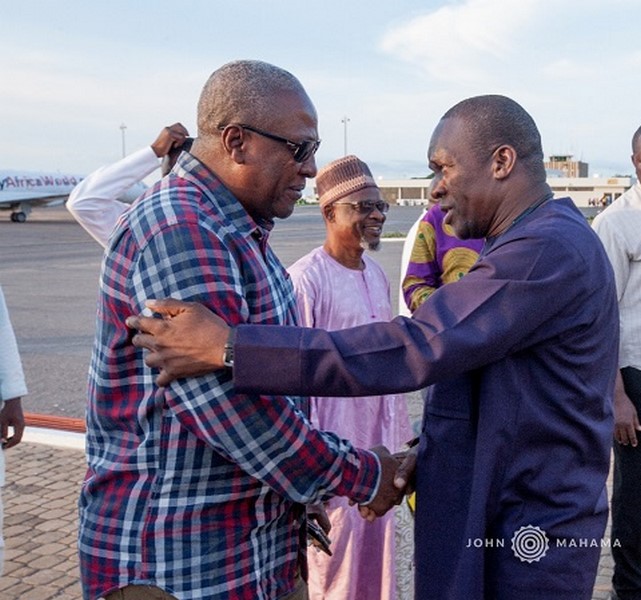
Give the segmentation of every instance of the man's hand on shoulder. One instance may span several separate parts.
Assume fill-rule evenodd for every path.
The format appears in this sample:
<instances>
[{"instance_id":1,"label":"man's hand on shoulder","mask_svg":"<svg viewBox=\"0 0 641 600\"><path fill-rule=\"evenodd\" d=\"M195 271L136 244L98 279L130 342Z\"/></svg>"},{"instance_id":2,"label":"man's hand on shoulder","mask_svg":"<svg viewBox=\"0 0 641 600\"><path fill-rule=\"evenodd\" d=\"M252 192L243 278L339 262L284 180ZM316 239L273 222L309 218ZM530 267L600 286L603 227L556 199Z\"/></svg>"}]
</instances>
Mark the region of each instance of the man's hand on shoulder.
<instances>
[{"instance_id":1,"label":"man's hand on shoulder","mask_svg":"<svg viewBox=\"0 0 641 600\"><path fill-rule=\"evenodd\" d=\"M161 369L156 382L159 386L166 386L174 379L204 375L218 369L224 368L223 356L230 329L223 320L201 304L171 299L151 300L146 303L149 309L161 317L132 316L126 319L127 326L138 331L134 336L132 342L134 346L149 350L144 362L150 367Z\"/></svg>"}]
</instances>

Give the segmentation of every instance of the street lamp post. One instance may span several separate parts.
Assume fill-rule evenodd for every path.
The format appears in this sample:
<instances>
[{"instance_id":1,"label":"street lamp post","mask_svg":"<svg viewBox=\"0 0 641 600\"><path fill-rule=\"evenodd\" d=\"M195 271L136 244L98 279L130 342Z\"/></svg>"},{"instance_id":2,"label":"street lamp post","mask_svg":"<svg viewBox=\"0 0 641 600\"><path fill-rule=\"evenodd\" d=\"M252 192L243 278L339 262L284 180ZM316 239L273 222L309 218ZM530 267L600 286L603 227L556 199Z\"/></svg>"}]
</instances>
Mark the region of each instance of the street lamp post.
<instances>
[{"instance_id":1,"label":"street lamp post","mask_svg":"<svg viewBox=\"0 0 641 600\"><path fill-rule=\"evenodd\" d=\"M343 123L344 127L344 155L347 156L347 123L351 120L346 116L344 116L341 121Z\"/></svg>"},{"instance_id":2,"label":"street lamp post","mask_svg":"<svg viewBox=\"0 0 641 600\"><path fill-rule=\"evenodd\" d=\"M120 126L121 131L122 145L122 155L123 159L126 155L125 138L125 131L127 127L123 122Z\"/></svg>"}]
</instances>

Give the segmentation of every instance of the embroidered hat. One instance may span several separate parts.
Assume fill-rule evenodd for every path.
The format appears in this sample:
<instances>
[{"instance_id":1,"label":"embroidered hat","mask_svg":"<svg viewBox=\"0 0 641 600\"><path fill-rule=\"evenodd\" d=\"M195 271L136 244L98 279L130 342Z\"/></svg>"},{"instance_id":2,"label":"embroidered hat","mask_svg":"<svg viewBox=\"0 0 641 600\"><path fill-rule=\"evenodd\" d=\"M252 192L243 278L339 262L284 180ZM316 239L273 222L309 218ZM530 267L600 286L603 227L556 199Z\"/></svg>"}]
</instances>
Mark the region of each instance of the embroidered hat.
<instances>
[{"instance_id":1,"label":"embroidered hat","mask_svg":"<svg viewBox=\"0 0 641 600\"><path fill-rule=\"evenodd\" d=\"M354 155L348 155L332 162L320 169L316 177L316 185L320 206L324 207L346 196L365 188L377 188L375 181L367 165Z\"/></svg>"}]
</instances>

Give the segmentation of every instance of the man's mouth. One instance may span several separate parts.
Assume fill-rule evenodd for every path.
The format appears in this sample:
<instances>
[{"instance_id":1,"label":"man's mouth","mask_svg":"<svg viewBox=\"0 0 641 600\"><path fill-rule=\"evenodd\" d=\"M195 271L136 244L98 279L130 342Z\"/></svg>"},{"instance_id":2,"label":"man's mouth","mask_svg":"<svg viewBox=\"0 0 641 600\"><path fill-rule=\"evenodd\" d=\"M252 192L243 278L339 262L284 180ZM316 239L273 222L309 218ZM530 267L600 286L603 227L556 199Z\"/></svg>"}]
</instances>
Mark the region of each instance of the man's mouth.
<instances>
[{"instance_id":1,"label":"man's mouth","mask_svg":"<svg viewBox=\"0 0 641 600\"><path fill-rule=\"evenodd\" d=\"M305 187L295 186L293 186L289 188L293 193L293 194L296 198L296 200L298 200L302 197Z\"/></svg>"},{"instance_id":2,"label":"man's mouth","mask_svg":"<svg viewBox=\"0 0 641 600\"><path fill-rule=\"evenodd\" d=\"M382 233L382 226L380 225L370 225L364 227L363 230L365 233L369 233L376 236L380 236Z\"/></svg>"}]
</instances>

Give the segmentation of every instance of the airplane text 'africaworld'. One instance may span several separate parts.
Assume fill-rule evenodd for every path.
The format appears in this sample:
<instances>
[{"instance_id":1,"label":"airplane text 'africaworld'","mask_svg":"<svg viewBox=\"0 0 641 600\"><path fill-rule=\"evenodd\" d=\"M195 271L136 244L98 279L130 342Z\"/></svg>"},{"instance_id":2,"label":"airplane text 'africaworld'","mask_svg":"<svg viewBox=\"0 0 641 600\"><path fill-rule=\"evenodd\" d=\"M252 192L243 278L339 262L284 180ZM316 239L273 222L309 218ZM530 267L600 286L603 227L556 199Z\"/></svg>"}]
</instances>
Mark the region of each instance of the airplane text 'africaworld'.
<instances>
[{"instance_id":1,"label":"airplane text 'africaworld'","mask_svg":"<svg viewBox=\"0 0 641 600\"><path fill-rule=\"evenodd\" d=\"M81 179L73 176L58 176L43 175L36 178L20 176L7 176L0 180L0 190L44 188L58 186L75 186Z\"/></svg>"}]
</instances>

